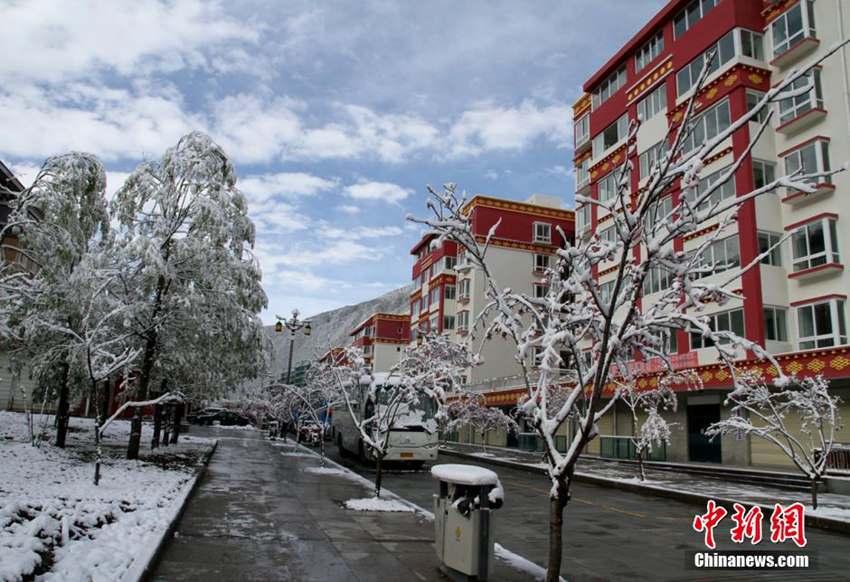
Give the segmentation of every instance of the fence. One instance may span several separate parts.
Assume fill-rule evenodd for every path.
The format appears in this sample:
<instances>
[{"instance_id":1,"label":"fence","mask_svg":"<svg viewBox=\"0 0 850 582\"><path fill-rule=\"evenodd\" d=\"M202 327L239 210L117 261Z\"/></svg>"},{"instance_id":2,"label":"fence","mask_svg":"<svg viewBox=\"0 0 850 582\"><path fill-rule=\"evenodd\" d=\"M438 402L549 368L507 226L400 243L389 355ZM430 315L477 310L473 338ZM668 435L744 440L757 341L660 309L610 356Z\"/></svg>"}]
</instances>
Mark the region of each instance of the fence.
<instances>
[{"instance_id":1,"label":"fence","mask_svg":"<svg viewBox=\"0 0 850 582\"><path fill-rule=\"evenodd\" d=\"M637 459L637 454L635 446L630 437L620 436L600 436L600 456L604 458L623 459ZM653 443L651 451L647 449L644 454L644 459L651 461L666 461L666 443L662 442L660 443Z\"/></svg>"}]
</instances>

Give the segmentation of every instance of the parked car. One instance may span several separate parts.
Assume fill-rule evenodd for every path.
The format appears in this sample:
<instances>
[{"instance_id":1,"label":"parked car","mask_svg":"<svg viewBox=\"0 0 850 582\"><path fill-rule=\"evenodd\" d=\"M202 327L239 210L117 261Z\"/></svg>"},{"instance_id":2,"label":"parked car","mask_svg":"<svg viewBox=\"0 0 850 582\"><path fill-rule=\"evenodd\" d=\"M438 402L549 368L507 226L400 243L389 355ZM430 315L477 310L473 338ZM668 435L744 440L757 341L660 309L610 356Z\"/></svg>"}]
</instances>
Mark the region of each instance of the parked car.
<instances>
[{"instance_id":1,"label":"parked car","mask_svg":"<svg viewBox=\"0 0 850 582\"><path fill-rule=\"evenodd\" d=\"M186 419L190 424L197 424L199 417L204 416L210 415L221 411L225 411L226 409L219 407L208 407L203 409L197 410L187 414Z\"/></svg>"},{"instance_id":2,"label":"parked car","mask_svg":"<svg viewBox=\"0 0 850 582\"><path fill-rule=\"evenodd\" d=\"M197 419L197 423L201 425L208 425L219 424L223 426L232 426L236 425L241 426L245 426L249 424L249 420L240 414L229 410L220 410L220 411L205 415L199 416Z\"/></svg>"},{"instance_id":3,"label":"parked car","mask_svg":"<svg viewBox=\"0 0 850 582\"><path fill-rule=\"evenodd\" d=\"M299 440L311 445L317 445L320 443L321 435L321 428L313 421L309 420L302 423L298 428L298 436Z\"/></svg>"}]
</instances>

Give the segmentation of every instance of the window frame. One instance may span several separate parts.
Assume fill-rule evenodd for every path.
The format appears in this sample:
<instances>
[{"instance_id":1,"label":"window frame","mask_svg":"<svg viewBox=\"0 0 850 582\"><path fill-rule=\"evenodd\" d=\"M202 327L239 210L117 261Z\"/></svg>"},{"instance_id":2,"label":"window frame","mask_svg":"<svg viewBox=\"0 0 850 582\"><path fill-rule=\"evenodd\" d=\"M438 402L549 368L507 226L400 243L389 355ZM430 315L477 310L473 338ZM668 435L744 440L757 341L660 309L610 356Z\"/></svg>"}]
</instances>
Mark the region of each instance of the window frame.
<instances>
[{"instance_id":1,"label":"window frame","mask_svg":"<svg viewBox=\"0 0 850 582\"><path fill-rule=\"evenodd\" d=\"M456 330L460 332L463 331L469 331L469 316L470 312L467 310L459 311L456 315Z\"/></svg>"},{"instance_id":2,"label":"window frame","mask_svg":"<svg viewBox=\"0 0 850 582\"><path fill-rule=\"evenodd\" d=\"M551 255L543 253L533 253L533 272L544 272L550 267L551 261ZM539 263L541 258L545 260L545 265L541 266Z\"/></svg>"},{"instance_id":3,"label":"window frame","mask_svg":"<svg viewBox=\"0 0 850 582\"><path fill-rule=\"evenodd\" d=\"M693 26L708 14L712 10L717 6L721 0L695 0L677 13L673 20L673 26L674 40L678 39L688 31ZM696 5L699 14L695 16L693 20L689 22L689 11ZM685 23L681 28L679 25L680 21Z\"/></svg>"},{"instance_id":4,"label":"window frame","mask_svg":"<svg viewBox=\"0 0 850 582\"><path fill-rule=\"evenodd\" d=\"M590 174L589 170L590 162L590 157L587 157L575 166L575 188L577 191L587 186L590 182Z\"/></svg>"},{"instance_id":5,"label":"window frame","mask_svg":"<svg viewBox=\"0 0 850 582\"><path fill-rule=\"evenodd\" d=\"M443 318L442 331L453 331L455 328L455 324L456 320L454 315L444 315Z\"/></svg>"},{"instance_id":6,"label":"window frame","mask_svg":"<svg viewBox=\"0 0 850 582\"><path fill-rule=\"evenodd\" d=\"M579 239L586 235L592 229L592 216L591 212L592 204L586 204L576 209L574 214L575 220L575 237Z\"/></svg>"},{"instance_id":7,"label":"window frame","mask_svg":"<svg viewBox=\"0 0 850 582\"><path fill-rule=\"evenodd\" d=\"M792 253L792 271L796 273L801 272L827 264L840 263L840 252L837 233L837 218L828 216L816 219L805 223L794 229L791 239ZM819 225L823 234L823 250L811 254L811 227ZM806 241L806 255L798 255L800 236L805 231Z\"/></svg>"},{"instance_id":8,"label":"window frame","mask_svg":"<svg viewBox=\"0 0 850 582\"><path fill-rule=\"evenodd\" d=\"M539 244L552 244L552 224L547 222L533 222L533 242ZM539 227L545 227L546 233L545 237L541 235L538 231Z\"/></svg>"},{"instance_id":9,"label":"window frame","mask_svg":"<svg viewBox=\"0 0 850 582\"><path fill-rule=\"evenodd\" d=\"M639 163L640 179L648 178L652 170L659 162L662 158L662 156L666 156L669 150L669 143L665 137L639 155Z\"/></svg>"},{"instance_id":10,"label":"window frame","mask_svg":"<svg viewBox=\"0 0 850 582\"><path fill-rule=\"evenodd\" d=\"M771 251L760 261L760 264L771 266L782 267L782 257L781 246L776 246L779 241L782 237L781 233L759 230L757 233L757 242L759 249L759 254L764 253L768 247L773 247ZM762 244L765 239L766 245Z\"/></svg>"},{"instance_id":11,"label":"window frame","mask_svg":"<svg viewBox=\"0 0 850 582\"><path fill-rule=\"evenodd\" d=\"M693 130L690 134L686 136L683 145L683 155L691 152L701 145L715 137L727 129L732 124L730 103L728 98L724 98L722 101L700 113L698 117L695 121ZM711 116L715 116L714 125L716 129L714 134L710 136L708 130L711 126L707 125ZM696 139L700 131L702 132L702 139ZM725 127L721 127L725 121ZM698 125L703 126L699 130ZM723 113L725 110L725 118Z\"/></svg>"},{"instance_id":12,"label":"window frame","mask_svg":"<svg viewBox=\"0 0 850 582\"><path fill-rule=\"evenodd\" d=\"M708 47L701 53L676 72L676 80L677 96L680 98L692 90L698 80L706 61L707 54L716 49L716 51L708 72L709 76L720 69L733 60L739 54L737 29L732 29L725 34L717 41ZM731 55L727 52L731 45ZM683 73L688 73L684 77ZM687 85L682 81L687 81Z\"/></svg>"},{"instance_id":13,"label":"window frame","mask_svg":"<svg viewBox=\"0 0 850 582\"><path fill-rule=\"evenodd\" d=\"M628 112L621 114L617 119L607 126L593 138L592 151L592 157L597 158L607 151L616 146L628 137L629 129L629 125ZM616 129L616 139L609 142L606 138L606 133L612 128Z\"/></svg>"},{"instance_id":14,"label":"window frame","mask_svg":"<svg viewBox=\"0 0 850 582\"><path fill-rule=\"evenodd\" d=\"M810 0L798 0L800 1L784 12L771 22L770 26L771 46L771 53L773 58L776 59L790 50L800 42L807 38L817 38L813 6ZM800 13L799 17L801 26L800 30L792 34L788 34L788 21L792 13L798 9ZM784 24L785 32L784 39L777 43L777 31L780 24ZM802 9L804 4L807 9Z\"/></svg>"},{"instance_id":15,"label":"window frame","mask_svg":"<svg viewBox=\"0 0 850 582\"><path fill-rule=\"evenodd\" d=\"M621 89L627 82L627 68L625 64L607 77L595 88L591 94L591 98L592 108L595 110Z\"/></svg>"},{"instance_id":16,"label":"window frame","mask_svg":"<svg viewBox=\"0 0 850 582\"><path fill-rule=\"evenodd\" d=\"M741 256L739 234L737 233L728 237L715 241L710 245L704 249L699 259L701 266L706 267L712 266L712 271L698 272L694 274L696 279L704 278L728 271L735 268L740 268L741 264ZM730 250L734 247L735 252L730 255ZM710 260L705 255L710 252L711 255ZM718 254L722 251L723 257L718 257Z\"/></svg>"},{"instance_id":17,"label":"window frame","mask_svg":"<svg viewBox=\"0 0 850 582\"><path fill-rule=\"evenodd\" d=\"M821 68L813 68L813 70L797 79L788 90L797 89L801 88L809 84L809 79L812 75L814 79L814 86L808 93L794 97L790 97L777 102L777 126L780 127L789 123L802 116L810 111L824 108L823 90L821 80Z\"/></svg>"},{"instance_id":18,"label":"window frame","mask_svg":"<svg viewBox=\"0 0 850 582\"><path fill-rule=\"evenodd\" d=\"M550 289L550 285L546 284L538 283L533 283L533 297L540 299L545 298L548 294Z\"/></svg>"},{"instance_id":19,"label":"window frame","mask_svg":"<svg viewBox=\"0 0 850 582\"><path fill-rule=\"evenodd\" d=\"M769 341L784 342L788 342L788 308L770 305L763 305L764 319L764 326L765 340ZM773 317L768 317L769 312L773 312ZM773 323L772 330L770 323ZM772 335L775 337L770 337Z\"/></svg>"},{"instance_id":20,"label":"window frame","mask_svg":"<svg viewBox=\"0 0 850 582\"><path fill-rule=\"evenodd\" d=\"M456 297L456 285L447 285L449 284L443 286L443 296L444 300L454 300Z\"/></svg>"},{"instance_id":21,"label":"window frame","mask_svg":"<svg viewBox=\"0 0 850 582\"><path fill-rule=\"evenodd\" d=\"M469 299L471 294L471 279L462 279L458 284L458 294L457 296L458 300L462 300Z\"/></svg>"},{"instance_id":22,"label":"window frame","mask_svg":"<svg viewBox=\"0 0 850 582\"><path fill-rule=\"evenodd\" d=\"M654 117L659 113L667 110L667 88L666 81L662 81L660 85L638 103L637 107L637 111L643 123Z\"/></svg>"},{"instance_id":23,"label":"window frame","mask_svg":"<svg viewBox=\"0 0 850 582\"><path fill-rule=\"evenodd\" d=\"M803 174L827 172L831 169L829 150L829 141L825 139L814 139L800 146L789 152L781 158L785 177L789 176L799 168L803 168ZM820 183L832 183L831 176L822 177ZM806 162L813 160L816 167L810 170L806 167ZM798 193L796 189L786 188L786 194L791 195ZM812 150L814 155L809 159L805 159L806 153Z\"/></svg>"},{"instance_id":24,"label":"window frame","mask_svg":"<svg viewBox=\"0 0 850 582\"><path fill-rule=\"evenodd\" d=\"M740 337L746 337L746 326L743 307L733 309L711 314L707 316L710 319L709 326L713 331L731 331ZM715 347L715 343L709 338L703 338L701 331L689 331L689 344L691 350ZM721 318L727 318L729 327L724 329L718 329L718 324ZM732 326L740 322L740 332L736 331ZM733 313L736 320L733 323Z\"/></svg>"},{"instance_id":25,"label":"window frame","mask_svg":"<svg viewBox=\"0 0 850 582\"><path fill-rule=\"evenodd\" d=\"M799 350L819 349L847 344L847 337L844 307L844 299L830 298L825 300L817 301L797 306L797 342ZM815 308L828 304L830 332L818 333L817 327L818 319L815 314ZM803 314L811 310L811 325L814 335L802 336L803 326Z\"/></svg>"},{"instance_id":26,"label":"window frame","mask_svg":"<svg viewBox=\"0 0 850 582\"><path fill-rule=\"evenodd\" d=\"M635 57L635 72L638 72L646 67L658 57L664 50L664 41L663 30L659 30L653 37L646 42L636 51Z\"/></svg>"},{"instance_id":27,"label":"window frame","mask_svg":"<svg viewBox=\"0 0 850 582\"><path fill-rule=\"evenodd\" d=\"M590 114L586 113L574 122L574 147L579 147L590 141L590 133L589 120Z\"/></svg>"}]
</instances>

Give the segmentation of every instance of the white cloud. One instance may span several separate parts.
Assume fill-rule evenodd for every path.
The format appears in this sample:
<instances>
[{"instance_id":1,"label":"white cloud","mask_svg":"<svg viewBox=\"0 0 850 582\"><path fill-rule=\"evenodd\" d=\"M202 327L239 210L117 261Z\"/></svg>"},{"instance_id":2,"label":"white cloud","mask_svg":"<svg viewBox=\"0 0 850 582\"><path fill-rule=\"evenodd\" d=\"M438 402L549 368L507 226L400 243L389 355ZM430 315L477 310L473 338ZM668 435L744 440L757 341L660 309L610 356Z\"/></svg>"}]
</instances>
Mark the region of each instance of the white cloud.
<instances>
[{"instance_id":1,"label":"white cloud","mask_svg":"<svg viewBox=\"0 0 850 582\"><path fill-rule=\"evenodd\" d=\"M171 72L185 68L211 66L207 51L212 45L224 48L241 43L254 43L259 37L260 24L255 22L239 22L223 14L220 3L201 0L182 0L178 2L165 2L157 0L137 0L131 3L87 1L69 2L62 0L29 0L3 5L4 32L0 39L0 74L10 85L23 81L54 83L71 78L93 77L105 70L125 75L137 75L141 72L153 70Z\"/></svg>"},{"instance_id":2,"label":"white cloud","mask_svg":"<svg viewBox=\"0 0 850 582\"><path fill-rule=\"evenodd\" d=\"M250 175L237 181L239 188L248 195L250 199L260 201L266 200L274 196L280 196L293 198L314 196L319 193L335 189L339 182L337 178L327 179L305 173L271 173Z\"/></svg>"},{"instance_id":3,"label":"white cloud","mask_svg":"<svg viewBox=\"0 0 850 582\"><path fill-rule=\"evenodd\" d=\"M500 107L489 104L483 104L474 109L464 112L449 130L449 156L478 155L485 151L500 150L521 150L530 146L532 142L542 137L564 148L571 143L572 127L572 107L566 104L560 104L541 107L529 101L524 101L518 108Z\"/></svg>"},{"instance_id":4,"label":"white cloud","mask_svg":"<svg viewBox=\"0 0 850 582\"><path fill-rule=\"evenodd\" d=\"M252 201L249 197L248 202L249 216L253 221L257 229L262 235L281 234L287 234L307 229L310 224L310 219L301 213L295 205L273 199L258 201Z\"/></svg>"},{"instance_id":5,"label":"white cloud","mask_svg":"<svg viewBox=\"0 0 850 582\"><path fill-rule=\"evenodd\" d=\"M326 225L318 230L319 235L330 239L341 240L358 240L374 238L388 238L398 236L403 233L403 229L397 226L389 226L377 227L361 226L351 229L340 228Z\"/></svg>"},{"instance_id":6,"label":"white cloud","mask_svg":"<svg viewBox=\"0 0 850 582\"><path fill-rule=\"evenodd\" d=\"M358 214L362 211L358 206L354 205L341 204L336 207L337 211L345 213L350 215L354 215Z\"/></svg>"},{"instance_id":7,"label":"white cloud","mask_svg":"<svg viewBox=\"0 0 850 582\"><path fill-rule=\"evenodd\" d=\"M574 169L561 165L557 165L552 167L546 168L546 171L550 174L563 177L572 179L574 176Z\"/></svg>"},{"instance_id":8,"label":"white cloud","mask_svg":"<svg viewBox=\"0 0 850 582\"><path fill-rule=\"evenodd\" d=\"M337 240L332 242L322 241L320 248L314 248L308 243L300 243L283 246L279 243L260 241L255 246L255 253L263 266L264 270L276 270L283 267L304 269L314 267L338 266L360 261L378 261L382 256L381 251L350 240Z\"/></svg>"},{"instance_id":9,"label":"white cloud","mask_svg":"<svg viewBox=\"0 0 850 582\"><path fill-rule=\"evenodd\" d=\"M408 197L413 191L392 183L373 181L368 181L348 186L343 189L343 194L354 199L361 200L380 201L393 204L397 204Z\"/></svg>"}]
</instances>

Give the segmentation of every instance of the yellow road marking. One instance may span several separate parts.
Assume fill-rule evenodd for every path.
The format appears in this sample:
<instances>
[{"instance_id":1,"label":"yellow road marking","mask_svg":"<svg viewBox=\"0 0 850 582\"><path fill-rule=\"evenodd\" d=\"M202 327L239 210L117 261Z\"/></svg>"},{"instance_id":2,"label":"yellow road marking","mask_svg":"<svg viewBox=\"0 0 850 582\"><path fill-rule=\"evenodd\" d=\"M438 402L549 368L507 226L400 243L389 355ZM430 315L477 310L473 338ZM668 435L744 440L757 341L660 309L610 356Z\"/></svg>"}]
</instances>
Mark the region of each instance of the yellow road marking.
<instances>
[{"instance_id":1,"label":"yellow road marking","mask_svg":"<svg viewBox=\"0 0 850 582\"><path fill-rule=\"evenodd\" d=\"M651 516L643 513L630 511L605 504L573 496L570 501L598 507L604 509L638 518L646 518ZM549 490L527 485L518 481L507 479L503 479L504 482L529 490L541 493L548 496L550 492ZM668 521L688 520L688 518L672 517L656 517L655 519L667 520Z\"/></svg>"}]
</instances>

